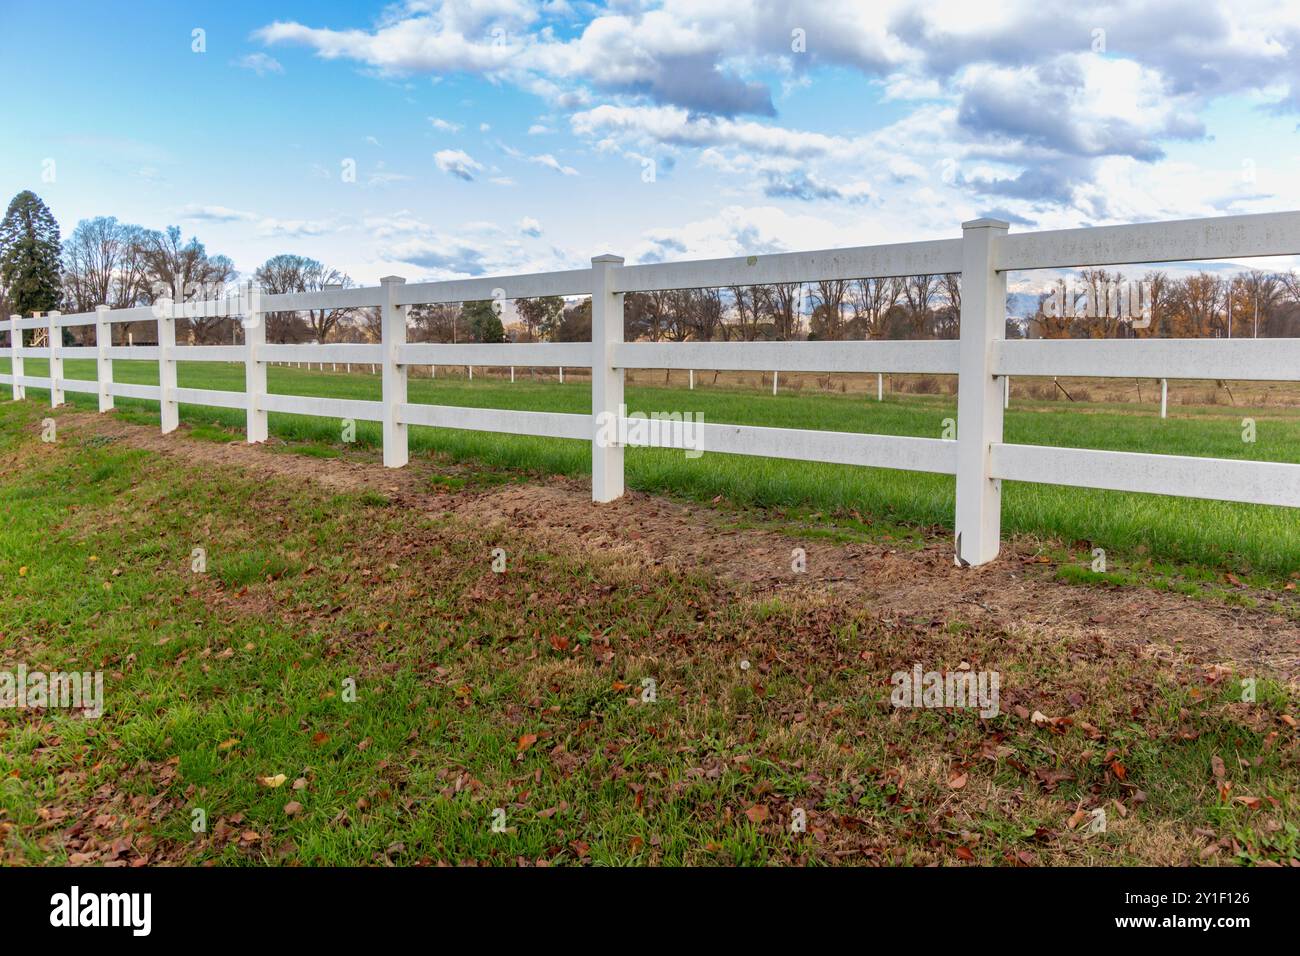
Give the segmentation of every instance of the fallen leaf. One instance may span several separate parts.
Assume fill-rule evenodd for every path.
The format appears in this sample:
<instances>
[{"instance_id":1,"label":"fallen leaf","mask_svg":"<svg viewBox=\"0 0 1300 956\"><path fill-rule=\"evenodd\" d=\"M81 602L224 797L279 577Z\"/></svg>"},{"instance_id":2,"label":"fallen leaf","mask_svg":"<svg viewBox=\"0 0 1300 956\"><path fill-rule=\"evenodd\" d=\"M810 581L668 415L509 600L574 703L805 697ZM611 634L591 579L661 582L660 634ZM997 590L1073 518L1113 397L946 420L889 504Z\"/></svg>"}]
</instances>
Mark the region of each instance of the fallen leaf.
<instances>
[{"instance_id":1,"label":"fallen leaf","mask_svg":"<svg viewBox=\"0 0 1300 956\"><path fill-rule=\"evenodd\" d=\"M269 788L278 788L286 782L287 778L285 774L281 773L273 776L263 776L257 778L258 783Z\"/></svg>"},{"instance_id":2,"label":"fallen leaf","mask_svg":"<svg viewBox=\"0 0 1300 956\"><path fill-rule=\"evenodd\" d=\"M284 813L288 816L292 817L301 813L303 809L303 805L299 802L295 801L290 801L284 805Z\"/></svg>"},{"instance_id":3,"label":"fallen leaf","mask_svg":"<svg viewBox=\"0 0 1300 956\"><path fill-rule=\"evenodd\" d=\"M954 775L950 775L948 781L948 786L950 789L957 790L964 788L968 780L968 774L964 772Z\"/></svg>"},{"instance_id":4,"label":"fallen leaf","mask_svg":"<svg viewBox=\"0 0 1300 956\"><path fill-rule=\"evenodd\" d=\"M745 814L752 824L760 824L768 820L769 812L766 806L760 805L754 805L746 810Z\"/></svg>"}]
</instances>

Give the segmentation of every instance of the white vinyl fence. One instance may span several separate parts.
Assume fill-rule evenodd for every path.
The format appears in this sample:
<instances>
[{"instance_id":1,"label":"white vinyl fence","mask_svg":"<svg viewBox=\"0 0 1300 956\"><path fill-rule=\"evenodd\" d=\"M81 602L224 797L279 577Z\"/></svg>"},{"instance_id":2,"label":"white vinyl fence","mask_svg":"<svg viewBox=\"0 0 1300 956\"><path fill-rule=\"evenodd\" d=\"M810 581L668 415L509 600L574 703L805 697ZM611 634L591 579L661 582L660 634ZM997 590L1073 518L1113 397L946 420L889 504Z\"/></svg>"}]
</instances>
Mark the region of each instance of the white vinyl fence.
<instances>
[{"instance_id":1,"label":"white vinyl fence","mask_svg":"<svg viewBox=\"0 0 1300 956\"><path fill-rule=\"evenodd\" d=\"M811 252L628 266L612 254L595 257L589 269L416 284L386 276L379 286L260 297L261 312L379 306L382 314L382 344L268 345L263 321L225 302L196 302L74 315L11 319L12 375L0 376L19 400L28 386L49 389L57 407L67 391L98 393L100 411L110 410L116 395L160 401L163 433L178 427L178 403L246 409L248 442L266 440L268 411L382 422L384 465L399 468L408 462L407 426L420 425L592 441L592 500L607 503L624 494L623 447L596 440L600 423L623 415L625 369L694 369L955 374L959 376L957 437L953 440L721 424L702 425L703 447L709 451L956 475L956 557L961 565L981 565L998 555L1002 479L1300 507L1300 465L1010 444L1002 441L1005 376L1098 376L1275 381L1300 380L1300 339L1202 340L1004 340L1006 275L1009 271L1300 254L1300 212L1282 213L1013 234L1005 222L985 219L964 223L962 238ZM629 292L952 273L961 273L960 341L698 342L623 342L623 295ZM590 294L592 298L592 343L408 344L406 309L416 304ZM407 401L407 367L415 365L591 367L592 415L427 405ZM270 394L265 370L270 362L374 363L382 367L381 402ZM245 315L245 344L195 347L175 344L175 318L219 314ZM244 362L246 389L237 393L177 387L176 361ZM113 359L157 360L161 373L158 387L113 382ZM110 323L157 321L158 346L111 346ZM96 347L61 347L60 327L96 325ZM66 379L63 358L97 358L98 382ZM645 435L633 430L635 444L682 447L668 428ZM21 330L46 329L53 347L22 347ZM49 357L49 378L24 375L25 357Z\"/></svg>"}]
</instances>

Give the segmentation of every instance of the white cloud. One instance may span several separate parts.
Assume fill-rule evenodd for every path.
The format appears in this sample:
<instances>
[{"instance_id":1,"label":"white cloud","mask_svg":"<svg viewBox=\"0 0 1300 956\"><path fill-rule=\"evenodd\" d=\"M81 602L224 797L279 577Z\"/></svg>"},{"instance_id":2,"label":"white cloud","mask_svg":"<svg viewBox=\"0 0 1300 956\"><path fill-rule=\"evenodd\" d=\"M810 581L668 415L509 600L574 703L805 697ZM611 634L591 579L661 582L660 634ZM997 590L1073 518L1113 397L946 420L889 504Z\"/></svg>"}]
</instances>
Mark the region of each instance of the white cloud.
<instances>
[{"instance_id":1,"label":"white cloud","mask_svg":"<svg viewBox=\"0 0 1300 956\"><path fill-rule=\"evenodd\" d=\"M264 52L255 52L246 55L234 61L235 65L253 72L260 77L270 74L280 74L284 73L283 65L277 60Z\"/></svg>"},{"instance_id":2,"label":"white cloud","mask_svg":"<svg viewBox=\"0 0 1300 956\"><path fill-rule=\"evenodd\" d=\"M482 171L484 167L463 151L459 150L445 149L434 154L435 164L439 170L466 181L473 181L475 173Z\"/></svg>"},{"instance_id":3,"label":"white cloud","mask_svg":"<svg viewBox=\"0 0 1300 956\"><path fill-rule=\"evenodd\" d=\"M306 219L287 219L265 216L252 212L216 205L189 204L180 210L181 219L188 221L220 223L247 223L253 226L257 235L267 237L317 237L336 231L339 225L331 221Z\"/></svg>"},{"instance_id":4,"label":"white cloud","mask_svg":"<svg viewBox=\"0 0 1300 956\"><path fill-rule=\"evenodd\" d=\"M542 228L541 224L537 219L530 217L524 217L519 221L518 226L520 234L533 238L541 237L542 232Z\"/></svg>"},{"instance_id":5,"label":"white cloud","mask_svg":"<svg viewBox=\"0 0 1300 956\"><path fill-rule=\"evenodd\" d=\"M529 162L537 164L553 170L567 176L575 176L579 175L577 170L570 166L563 164L550 154L543 154L528 157Z\"/></svg>"},{"instance_id":6,"label":"white cloud","mask_svg":"<svg viewBox=\"0 0 1300 956\"><path fill-rule=\"evenodd\" d=\"M434 128L442 132L457 133L462 129L462 125L439 118L435 117L428 117L429 121Z\"/></svg>"}]
</instances>

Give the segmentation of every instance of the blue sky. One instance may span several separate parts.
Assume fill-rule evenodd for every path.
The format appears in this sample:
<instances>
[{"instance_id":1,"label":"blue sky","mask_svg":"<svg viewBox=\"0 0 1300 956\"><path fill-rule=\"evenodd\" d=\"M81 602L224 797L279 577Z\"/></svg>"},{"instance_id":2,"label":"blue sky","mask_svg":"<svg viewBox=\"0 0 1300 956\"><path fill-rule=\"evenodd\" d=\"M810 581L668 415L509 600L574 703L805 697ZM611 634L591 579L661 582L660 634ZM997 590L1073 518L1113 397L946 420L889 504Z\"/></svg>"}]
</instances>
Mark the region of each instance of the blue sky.
<instances>
[{"instance_id":1,"label":"blue sky","mask_svg":"<svg viewBox=\"0 0 1300 956\"><path fill-rule=\"evenodd\" d=\"M955 236L963 219L996 214L1025 229L1300 208L1300 5L1166 0L1092 5L1044 0L1003 4L742 0L587 3L559 0L420 0L390 5L322 2L69 4L5 0L0 10L0 56L12 67L3 116L0 192L33 188L50 204L66 235L81 218L108 214L155 229L175 223L246 272L280 251L312 255L368 284L391 272L413 280L574 267L607 250L640 262Z\"/></svg>"}]
</instances>

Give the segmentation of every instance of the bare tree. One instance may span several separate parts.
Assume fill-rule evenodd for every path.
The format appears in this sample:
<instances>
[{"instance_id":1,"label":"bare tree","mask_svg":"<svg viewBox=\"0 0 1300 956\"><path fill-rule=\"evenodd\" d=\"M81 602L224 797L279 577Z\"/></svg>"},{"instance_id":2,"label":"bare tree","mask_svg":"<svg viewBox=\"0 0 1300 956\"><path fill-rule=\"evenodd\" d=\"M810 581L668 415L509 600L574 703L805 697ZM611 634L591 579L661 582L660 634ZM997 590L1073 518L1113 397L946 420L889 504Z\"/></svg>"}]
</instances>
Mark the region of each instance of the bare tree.
<instances>
[{"instance_id":1,"label":"bare tree","mask_svg":"<svg viewBox=\"0 0 1300 956\"><path fill-rule=\"evenodd\" d=\"M931 306L938 293L939 287L939 277L932 274L905 277L902 281L901 290L913 339L927 337Z\"/></svg>"},{"instance_id":2,"label":"bare tree","mask_svg":"<svg viewBox=\"0 0 1300 956\"><path fill-rule=\"evenodd\" d=\"M943 307L937 310L934 321L934 332L936 337L942 339L954 339L959 337L960 331L961 294L960 273L946 273L941 276L939 284L939 293L944 303Z\"/></svg>"},{"instance_id":3,"label":"bare tree","mask_svg":"<svg viewBox=\"0 0 1300 956\"><path fill-rule=\"evenodd\" d=\"M127 237L121 224L114 217L97 217L81 221L62 245L63 264L64 306L66 310L79 313L93 311L97 306L109 303L127 245Z\"/></svg>"},{"instance_id":4,"label":"bare tree","mask_svg":"<svg viewBox=\"0 0 1300 956\"><path fill-rule=\"evenodd\" d=\"M254 274L264 293L282 294L323 291L329 288L349 288L353 284L351 278L339 270L326 266L317 260L292 254L281 254L268 259ZM267 337L276 342L296 341L306 337L324 343L340 322L349 317L355 310L348 308L323 308L315 309L274 312L267 314Z\"/></svg>"},{"instance_id":5,"label":"bare tree","mask_svg":"<svg viewBox=\"0 0 1300 956\"><path fill-rule=\"evenodd\" d=\"M151 293L151 302L167 296L177 303L206 300L217 297L228 283L237 277L238 273L230 259L222 255L209 256L203 244L193 237L184 243L179 227L171 226L162 232L152 231L141 232L139 239L145 281ZM209 341L218 336L221 329L230 325L231 320L225 316L202 315L186 319L184 324L197 342Z\"/></svg>"},{"instance_id":6,"label":"bare tree","mask_svg":"<svg viewBox=\"0 0 1300 956\"><path fill-rule=\"evenodd\" d=\"M899 280L895 278L871 278L855 280L850 287L849 300L855 322L859 327L866 338L879 340L886 337L886 319L889 308L896 302L899 295Z\"/></svg>"},{"instance_id":7,"label":"bare tree","mask_svg":"<svg viewBox=\"0 0 1300 956\"><path fill-rule=\"evenodd\" d=\"M1222 280L1205 272L1201 272L1189 277L1179 284L1180 300L1189 331L1195 337L1208 337L1212 331L1225 331L1223 312L1226 301L1226 287Z\"/></svg>"},{"instance_id":8,"label":"bare tree","mask_svg":"<svg viewBox=\"0 0 1300 956\"><path fill-rule=\"evenodd\" d=\"M786 341L794 338L799 329L801 319L799 311L802 283L779 283L764 287L766 293L763 297L763 302L766 312L772 323L774 338L780 341Z\"/></svg>"},{"instance_id":9,"label":"bare tree","mask_svg":"<svg viewBox=\"0 0 1300 956\"><path fill-rule=\"evenodd\" d=\"M735 325L740 341L752 341L758 337L758 322L764 308L763 303L766 297L766 288L762 286L733 286L729 288L737 321ZM727 332L724 326L724 337L728 337Z\"/></svg>"},{"instance_id":10,"label":"bare tree","mask_svg":"<svg viewBox=\"0 0 1300 956\"><path fill-rule=\"evenodd\" d=\"M814 305L810 319L810 328L820 339L831 340L842 340L845 336L844 307L848 286L847 280L822 280L814 283L812 294Z\"/></svg>"},{"instance_id":11,"label":"bare tree","mask_svg":"<svg viewBox=\"0 0 1300 956\"><path fill-rule=\"evenodd\" d=\"M720 288L694 290L689 297L689 308L687 320L692 336L699 341L712 341L717 335L722 326L723 306Z\"/></svg>"},{"instance_id":12,"label":"bare tree","mask_svg":"<svg viewBox=\"0 0 1300 956\"><path fill-rule=\"evenodd\" d=\"M681 342L687 339L691 331L690 314L693 307L694 290L673 290L668 297L668 310L664 320L664 331L670 341Z\"/></svg>"},{"instance_id":13,"label":"bare tree","mask_svg":"<svg viewBox=\"0 0 1300 956\"><path fill-rule=\"evenodd\" d=\"M412 329L412 341L443 343L456 341L457 335L457 324L461 310L459 304L447 303L414 305L409 309L408 316Z\"/></svg>"}]
</instances>

